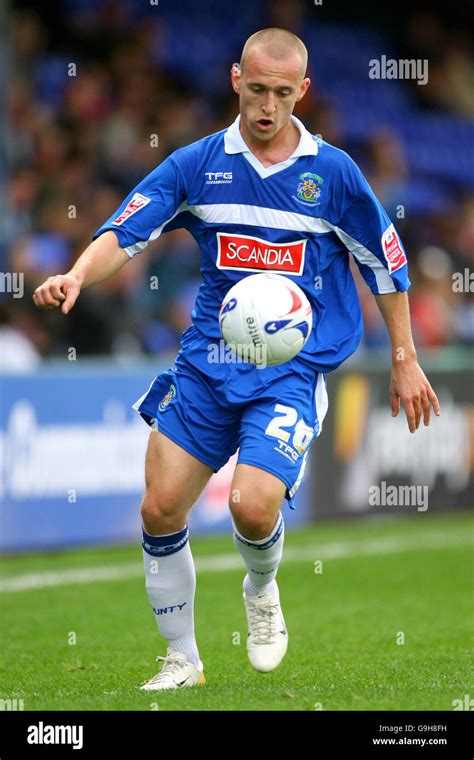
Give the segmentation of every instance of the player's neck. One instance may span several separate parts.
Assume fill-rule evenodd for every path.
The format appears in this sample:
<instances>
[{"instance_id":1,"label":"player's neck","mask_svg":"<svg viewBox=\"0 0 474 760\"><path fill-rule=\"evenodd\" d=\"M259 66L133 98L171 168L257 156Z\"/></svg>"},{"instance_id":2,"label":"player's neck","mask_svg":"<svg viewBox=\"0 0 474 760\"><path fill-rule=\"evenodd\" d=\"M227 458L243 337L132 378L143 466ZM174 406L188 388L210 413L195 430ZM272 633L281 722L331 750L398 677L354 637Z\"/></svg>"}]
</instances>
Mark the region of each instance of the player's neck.
<instances>
[{"instance_id":1,"label":"player's neck","mask_svg":"<svg viewBox=\"0 0 474 760\"><path fill-rule=\"evenodd\" d=\"M275 136L267 142L254 139L246 127L245 123L242 118L240 121L240 131L245 142L253 154L265 168L284 161L290 157L300 142L301 134L297 126L290 119L285 126L281 128Z\"/></svg>"}]
</instances>

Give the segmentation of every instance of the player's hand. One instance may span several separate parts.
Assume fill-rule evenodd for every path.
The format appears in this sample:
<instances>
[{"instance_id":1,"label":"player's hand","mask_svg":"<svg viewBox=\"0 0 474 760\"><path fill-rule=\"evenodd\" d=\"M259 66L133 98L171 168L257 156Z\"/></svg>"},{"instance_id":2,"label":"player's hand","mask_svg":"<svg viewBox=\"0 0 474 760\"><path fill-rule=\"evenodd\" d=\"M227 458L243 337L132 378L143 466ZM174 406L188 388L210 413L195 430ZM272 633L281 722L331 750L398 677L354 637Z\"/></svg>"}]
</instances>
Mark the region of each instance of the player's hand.
<instances>
[{"instance_id":1,"label":"player's hand","mask_svg":"<svg viewBox=\"0 0 474 760\"><path fill-rule=\"evenodd\" d=\"M37 307L45 309L50 309L61 305L61 310L65 315L72 309L79 295L81 287L79 280L73 275L68 274L64 275L58 275L50 277L34 291L33 300Z\"/></svg>"},{"instance_id":2,"label":"player's hand","mask_svg":"<svg viewBox=\"0 0 474 760\"><path fill-rule=\"evenodd\" d=\"M415 359L414 359L405 361L397 361L392 366L392 371L390 389L392 416L397 416L400 410L400 403L403 403L405 410L409 429L412 434L418 429L422 417L426 427L430 422L430 412L432 407L436 416L440 416L440 407L438 399L423 371Z\"/></svg>"}]
</instances>

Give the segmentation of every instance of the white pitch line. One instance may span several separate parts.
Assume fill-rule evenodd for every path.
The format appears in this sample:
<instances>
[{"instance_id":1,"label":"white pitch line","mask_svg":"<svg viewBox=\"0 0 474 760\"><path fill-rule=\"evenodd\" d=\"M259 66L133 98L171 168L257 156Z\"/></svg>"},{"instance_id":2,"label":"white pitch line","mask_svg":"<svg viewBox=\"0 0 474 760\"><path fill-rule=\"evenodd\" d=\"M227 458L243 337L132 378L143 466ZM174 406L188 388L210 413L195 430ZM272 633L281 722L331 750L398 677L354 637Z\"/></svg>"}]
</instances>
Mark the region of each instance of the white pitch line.
<instances>
[{"instance_id":1,"label":"white pitch line","mask_svg":"<svg viewBox=\"0 0 474 760\"><path fill-rule=\"evenodd\" d=\"M448 533L430 532L411 537L398 538L394 537L366 539L362 541L338 542L300 547L289 547L284 550L282 564L291 564L329 560L437 549L455 546L471 545L471 541L465 531ZM55 587L70 584L84 584L134 578L143 576L143 569L140 564L134 562L124 564L41 572L12 576L0 580L0 592L16 592ZM222 572L233 570L244 569L243 560L236 551L234 554L223 554L195 559L197 573L208 572Z\"/></svg>"}]
</instances>

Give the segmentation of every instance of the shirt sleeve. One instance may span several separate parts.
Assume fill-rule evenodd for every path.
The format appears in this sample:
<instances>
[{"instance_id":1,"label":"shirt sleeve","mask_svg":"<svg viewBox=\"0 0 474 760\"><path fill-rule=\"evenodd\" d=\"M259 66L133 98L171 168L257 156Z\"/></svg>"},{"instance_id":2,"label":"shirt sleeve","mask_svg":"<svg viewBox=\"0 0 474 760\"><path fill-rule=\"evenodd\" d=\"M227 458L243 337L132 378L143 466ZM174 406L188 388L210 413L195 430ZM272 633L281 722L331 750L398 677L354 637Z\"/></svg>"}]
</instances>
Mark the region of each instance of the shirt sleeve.
<instances>
[{"instance_id":1,"label":"shirt sleeve","mask_svg":"<svg viewBox=\"0 0 474 760\"><path fill-rule=\"evenodd\" d=\"M406 291L411 284L409 279L406 254L401 241L393 224L372 190L364 176L353 160L347 155L348 162L344 167L342 182L343 211L335 232L354 257L363 278L374 294L382 294L399 291Z\"/></svg>"},{"instance_id":2,"label":"shirt sleeve","mask_svg":"<svg viewBox=\"0 0 474 760\"><path fill-rule=\"evenodd\" d=\"M158 238L166 225L186 207L186 191L183 167L179 166L175 152L166 159L140 182L125 199L121 205L114 213L94 234L93 239L105 232L111 230L116 234L120 245L131 258L143 250L149 242Z\"/></svg>"}]
</instances>

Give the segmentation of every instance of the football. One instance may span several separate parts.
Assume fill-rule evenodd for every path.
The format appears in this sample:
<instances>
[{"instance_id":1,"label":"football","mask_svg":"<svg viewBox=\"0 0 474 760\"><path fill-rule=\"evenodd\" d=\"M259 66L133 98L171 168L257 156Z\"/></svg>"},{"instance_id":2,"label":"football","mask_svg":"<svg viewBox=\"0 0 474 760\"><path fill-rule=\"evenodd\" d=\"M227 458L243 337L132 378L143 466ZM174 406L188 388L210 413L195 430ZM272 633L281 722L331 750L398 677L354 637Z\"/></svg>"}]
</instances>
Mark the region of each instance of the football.
<instances>
[{"instance_id":1,"label":"football","mask_svg":"<svg viewBox=\"0 0 474 760\"><path fill-rule=\"evenodd\" d=\"M257 273L243 278L230 289L223 300L219 314L219 324L221 333L227 345L243 360L258 366L269 366L281 364L290 360L300 352L309 338L312 328L312 309L307 297L297 284L283 275L266 273Z\"/></svg>"}]
</instances>

